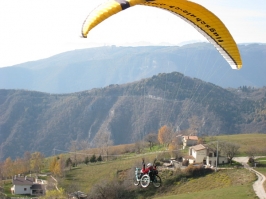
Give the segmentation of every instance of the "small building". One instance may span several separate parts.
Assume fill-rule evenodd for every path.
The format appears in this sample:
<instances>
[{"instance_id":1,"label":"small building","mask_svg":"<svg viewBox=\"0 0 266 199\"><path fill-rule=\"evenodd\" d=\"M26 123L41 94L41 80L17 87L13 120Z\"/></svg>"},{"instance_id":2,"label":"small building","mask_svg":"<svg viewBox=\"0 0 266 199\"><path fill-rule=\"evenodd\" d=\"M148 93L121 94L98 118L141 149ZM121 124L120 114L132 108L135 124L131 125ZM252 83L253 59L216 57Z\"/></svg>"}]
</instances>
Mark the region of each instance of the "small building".
<instances>
[{"instance_id":1,"label":"small building","mask_svg":"<svg viewBox=\"0 0 266 199\"><path fill-rule=\"evenodd\" d=\"M35 178L26 176L25 177L15 176L14 177L12 181L13 185L11 188L11 193L13 194L17 194L34 195L41 195L45 194L45 188L43 184L39 184L37 180Z\"/></svg>"},{"instance_id":2,"label":"small building","mask_svg":"<svg viewBox=\"0 0 266 199\"><path fill-rule=\"evenodd\" d=\"M183 136L183 149L187 146L192 146L197 145L198 141L198 137L196 136Z\"/></svg>"},{"instance_id":3,"label":"small building","mask_svg":"<svg viewBox=\"0 0 266 199\"><path fill-rule=\"evenodd\" d=\"M188 160L189 164L201 163L205 165L212 166L216 166L216 160L218 160L218 164L221 164L228 163L228 158L223 156L219 156L219 153L217 158L216 150L214 150L202 144L198 144L200 145L197 145L190 147L189 148L188 156L184 157L183 160Z\"/></svg>"}]
</instances>

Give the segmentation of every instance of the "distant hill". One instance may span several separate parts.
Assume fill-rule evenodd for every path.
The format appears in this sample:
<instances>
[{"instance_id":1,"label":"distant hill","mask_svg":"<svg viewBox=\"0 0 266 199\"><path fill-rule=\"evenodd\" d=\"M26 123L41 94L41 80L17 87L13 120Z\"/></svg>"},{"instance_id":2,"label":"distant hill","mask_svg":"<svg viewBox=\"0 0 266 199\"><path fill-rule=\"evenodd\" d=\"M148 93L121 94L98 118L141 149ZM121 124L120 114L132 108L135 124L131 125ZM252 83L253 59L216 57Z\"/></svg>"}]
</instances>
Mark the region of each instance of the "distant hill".
<instances>
[{"instance_id":1,"label":"distant hill","mask_svg":"<svg viewBox=\"0 0 266 199\"><path fill-rule=\"evenodd\" d=\"M131 83L120 85L115 84L102 88L68 94L51 94L22 90L10 90L4 89L0 90L0 161L9 156L13 158L22 156L25 151L39 151L51 156L54 148L65 150L69 150L71 140L90 142L92 147L96 145L96 137L108 132L115 144L122 144L131 143L142 139L148 133L157 133L159 128L164 124L172 125L180 133L187 132L202 135L213 135L226 134L249 133L255 132L266 133L266 87L257 89L242 87L238 89L225 89L210 83L194 78L187 77L180 73L175 72L167 74L163 73L156 76Z\"/></svg>"},{"instance_id":2,"label":"distant hill","mask_svg":"<svg viewBox=\"0 0 266 199\"><path fill-rule=\"evenodd\" d=\"M224 88L230 87L235 88L242 86L261 87L266 86L266 44L253 44L239 45L240 52L243 60L243 68L240 70L232 70L229 65L212 45L208 43L193 43L181 47L175 46L158 46L136 47L118 47L112 46L93 48L71 51L59 54L49 58L8 67L0 68L0 89L23 89L51 93L71 93L98 88L105 87L111 84L122 84L131 82L150 77L161 73L180 72L190 77L194 77L215 84Z\"/></svg>"}]
</instances>

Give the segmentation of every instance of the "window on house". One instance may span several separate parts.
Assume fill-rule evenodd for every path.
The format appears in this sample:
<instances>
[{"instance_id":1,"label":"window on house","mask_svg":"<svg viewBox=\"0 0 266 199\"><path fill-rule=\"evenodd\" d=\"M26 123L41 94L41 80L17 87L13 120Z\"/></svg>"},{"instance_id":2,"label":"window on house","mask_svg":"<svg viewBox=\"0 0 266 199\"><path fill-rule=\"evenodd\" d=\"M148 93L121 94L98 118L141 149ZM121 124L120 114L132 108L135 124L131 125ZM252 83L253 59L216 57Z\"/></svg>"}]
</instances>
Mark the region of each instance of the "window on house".
<instances>
[{"instance_id":1,"label":"window on house","mask_svg":"<svg viewBox=\"0 0 266 199\"><path fill-rule=\"evenodd\" d=\"M24 188L24 191L27 191L27 188Z\"/></svg>"}]
</instances>

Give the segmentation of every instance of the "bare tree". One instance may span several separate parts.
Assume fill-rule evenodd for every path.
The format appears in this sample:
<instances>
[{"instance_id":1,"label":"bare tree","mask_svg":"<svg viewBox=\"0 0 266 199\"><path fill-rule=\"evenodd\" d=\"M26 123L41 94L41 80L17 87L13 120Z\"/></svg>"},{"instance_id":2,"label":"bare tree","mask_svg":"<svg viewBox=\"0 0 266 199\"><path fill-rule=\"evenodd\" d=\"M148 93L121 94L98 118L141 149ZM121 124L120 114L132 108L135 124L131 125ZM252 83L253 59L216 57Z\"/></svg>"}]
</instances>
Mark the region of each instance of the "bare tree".
<instances>
[{"instance_id":1,"label":"bare tree","mask_svg":"<svg viewBox=\"0 0 266 199\"><path fill-rule=\"evenodd\" d=\"M111 132L107 130L101 133L98 133L94 139L95 142L97 147L100 148L100 154L102 154L106 156L106 160L108 161L108 158L110 146L113 146L113 140L111 138Z\"/></svg>"},{"instance_id":2,"label":"bare tree","mask_svg":"<svg viewBox=\"0 0 266 199\"><path fill-rule=\"evenodd\" d=\"M219 142L219 146L221 146L221 150L223 154L227 156L228 159L230 164L232 164L232 160L238 152L238 150L240 147L241 146L235 143L229 142Z\"/></svg>"},{"instance_id":3,"label":"bare tree","mask_svg":"<svg viewBox=\"0 0 266 199\"><path fill-rule=\"evenodd\" d=\"M135 146L135 152L137 153L141 153L145 147L145 143L142 141L138 141L137 143L136 141L134 148Z\"/></svg>"},{"instance_id":4,"label":"bare tree","mask_svg":"<svg viewBox=\"0 0 266 199\"><path fill-rule=\"evenodd\" d=\"M87 140L83 140L79 142L79 146L81 150L85 150L89 148L89 141Z\"/></svg>"},{"instance_id":5,"label":"bare tree","mask_svg":"<svg viewBox=\"0 0 266 199\"><path fill-rule=\"evenodd\" d=\"M150 150L151 150L155 143L158 142L158 138L156 134L157 133L150 133L146 135L144 139L145 141L149 142L149 144Z\"/></svg>"},{"instance_id":6,"label":"bare tree","mask_svg":"<svg viewBox=\"0 0 266 199\"><path fill-rule=\"evenodd\" d=\"M31 160L30 162L31 158L31 153L28 151L27 150L24 154L23 161L23 165L20 165L24 167L25 173L30 172L31 167L30 164Z\"/></svg>"},{"instance_id":7,"label":"bare tree","mask_svg":"<svg viewBox=\"0 0 266 199\"><path fill-rule=\"evenodd\" d=\"M250 158L255 159L255 156L259 154L259 149L257 147L253 146L248 146L247 151L246 149L246 153L249 157Z\"/></svg>"},{"instance_id":8,"label":"bare tree","mask_svg":"<svg viewBox=\"0 0 266 199\"><path fill-rule=\"evenodd\" d=\"M72 140L71 143L69 150L70 150L72 158L74 160L75 168L77 165L77 154L76 153L79 148L78 143L77 141Z\"/></svg>"}]
</instances>

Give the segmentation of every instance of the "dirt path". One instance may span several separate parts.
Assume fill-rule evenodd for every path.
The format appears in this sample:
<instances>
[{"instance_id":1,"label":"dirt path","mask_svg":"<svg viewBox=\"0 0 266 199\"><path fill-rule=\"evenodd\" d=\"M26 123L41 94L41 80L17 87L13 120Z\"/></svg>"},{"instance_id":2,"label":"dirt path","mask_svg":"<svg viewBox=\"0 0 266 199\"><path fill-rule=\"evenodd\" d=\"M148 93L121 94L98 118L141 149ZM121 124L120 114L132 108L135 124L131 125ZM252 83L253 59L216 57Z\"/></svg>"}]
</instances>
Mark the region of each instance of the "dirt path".
<instances>
[{"instance_id":1,"label":"dirt path","mask_svg":"<svg viewBox=\"0 0 266 199\"><path fill-rule=\"evenodd\" d=\"M263 184L265 180L265 176L257 171L250 167L249 166L247 163L248 161L248 157L237 157L233 159L233 160L238 162L242 164L245 168L251 170L249 171L256 172L254 173L258 176L258 180L254 182L253 187L254 190L257 196L261 199L266 199L266 193L264 189Z\"/></svg>"}]
</instances>

